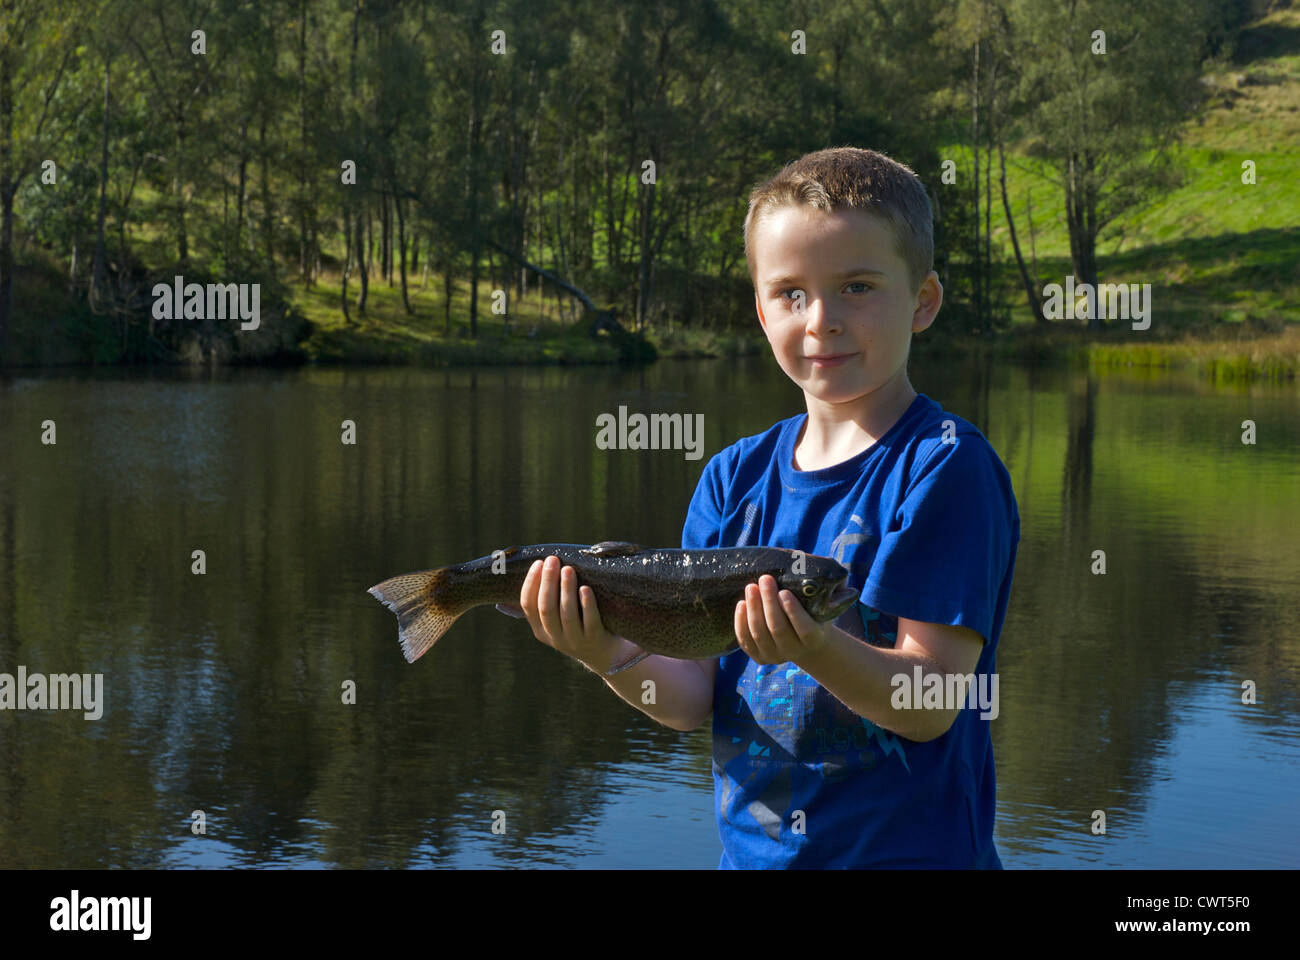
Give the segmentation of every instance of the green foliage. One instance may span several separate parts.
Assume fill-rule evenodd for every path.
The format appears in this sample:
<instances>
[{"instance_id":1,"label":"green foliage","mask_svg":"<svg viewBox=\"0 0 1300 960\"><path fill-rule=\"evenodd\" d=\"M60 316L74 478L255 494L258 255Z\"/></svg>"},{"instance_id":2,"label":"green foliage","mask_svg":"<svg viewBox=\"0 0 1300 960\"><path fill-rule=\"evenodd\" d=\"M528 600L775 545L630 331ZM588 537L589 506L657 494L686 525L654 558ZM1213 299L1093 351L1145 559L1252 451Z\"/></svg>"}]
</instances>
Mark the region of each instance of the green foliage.
<instances>
[{"instance_id":1,"label":"green foliage","mask_svg":"<svg viewBox=\"0 0 1300 960\"><path fill-rule=\"evenodd\" d=\"M1213 380L1226 381L1293 381L1300 372L1300 328L1291 327L1279 333L1252 336L1248 339L1222 340L1204 340L1186 339L1171 343L1136 344L1128 343L1093 344L1088 349L1088 362L1099 367L1191 368Z\"/></svg>"},{"instance_id":2,"label":"green foliage","mask_svg":"<svg viewBox=\"0 0 1300 960\"><path fill-rule=\"evenodd\" d=\"M519 0L424 4L203 3L136 0L78 5L16 0L16 30L5 35L21 97L14 110L14 226L20 269L39 269L17 285L80 332L53 353L117 360L263 360L296 356L427 357L534 356L564 362L605 357L643 363L657 353L727 355L758 347L740 235L748 189L801 152L843 142L878 148L915 167L936 200L936 265L946 286L938 336L1003 334L1027 317L994 167L998 140L1006 140L1009 197L1021 250L1038 260L1037 284L1071 270L1079 255L1067 228L1067 192L1095 210L1097 251L1107 278L1152 281L1166 322L1213 310L1229 324L1296 309L1297 200L1300 67L1295 9L1279 9L1248 25L1226 0L1159 0L1135 10L1111 0L1062 7L1042 0L815 0L800 9L807 52L794 53L788 11L762 0L526 4ZM149 322L150 282L180 272L190 279L261 283L271 315L259 337ZM502 247L574 284L639 335L581 342L577 301L534 301L538 275L502 258ZM51 353L15 312L13 361ZM576 329L570 342L535 351L521 340L550 340L544 308ZM504 54L491 51L493 25L524 22L529 29L506 29ZM497 289L512 301L510 326L489 312ZM1090 52L1093 23L1107 24L1107 54ZM444 274L455 288L448 332L441 303ZM58 185L39 183L39 161L57 160ZM966 179L941 184L941 162L952 159ZM1239 166L1255 160L1260 181L1243 190ZM191 53L190 31L202 23L208 52ZM401 334L386 337L369 327L375 315ZM1031 243L1026 204L1032 188L1035 230ZM355 164L356 184L341 182L344 163ZM66 281L40 274L43 256Z\"/></svg>"}]
</instances>

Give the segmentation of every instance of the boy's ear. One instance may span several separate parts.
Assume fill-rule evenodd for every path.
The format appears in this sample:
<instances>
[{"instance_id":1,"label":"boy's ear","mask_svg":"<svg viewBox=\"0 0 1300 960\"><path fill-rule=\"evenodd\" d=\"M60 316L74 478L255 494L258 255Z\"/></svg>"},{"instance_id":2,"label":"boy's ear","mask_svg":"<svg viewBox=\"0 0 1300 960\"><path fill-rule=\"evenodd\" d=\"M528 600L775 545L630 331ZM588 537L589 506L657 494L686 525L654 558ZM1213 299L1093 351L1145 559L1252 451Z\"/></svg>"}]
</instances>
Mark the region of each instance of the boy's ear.
<instances>
[{"instance_id":1,"label":"boy's ear","mask_svg":"<svg viewBox=\"0 0 1300 960\"><path fill-rule=\"evenodd\" d=\"M756 311L761 325L764 330L766 329L766 322L764 317L758 292L755 290L755 301Z\"/></svg>"},{"instance_id":2,"label":"boy's ear","mask_svg":"<svg viewBox=\"0 0 1300 960\"><path fill-rule=\"evenodd\" d=\"M924 280L917 294L917 305L914 311L912 323L912 332L917 333L926 330L933 322L943 300L943 291L942 286L935 271L931 271Z\"/></svg>"}]
</instances>

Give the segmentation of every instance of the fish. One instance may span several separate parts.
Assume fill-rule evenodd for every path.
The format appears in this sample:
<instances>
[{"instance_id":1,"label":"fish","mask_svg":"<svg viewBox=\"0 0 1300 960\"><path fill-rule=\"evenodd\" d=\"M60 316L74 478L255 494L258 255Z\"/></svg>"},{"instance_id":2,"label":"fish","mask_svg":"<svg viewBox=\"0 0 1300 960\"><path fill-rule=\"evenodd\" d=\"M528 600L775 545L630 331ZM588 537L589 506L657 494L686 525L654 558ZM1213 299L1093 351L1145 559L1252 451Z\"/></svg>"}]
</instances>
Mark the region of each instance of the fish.
<instances>
[{"instance_id":1,"label":"fish","mask_svg":"<svg viewBox=\"0 0 1300 960\"><path fill-rule=\"evenodd\" d=\"M856 604L859 593L846 585L848 573L836 560L778 547L742 547L707 549L652 548L624 541L605 541L592 545L549 543L511 547L461 564L400 575L381 582L367 590L398 617L399 641L407 663L415 663L467 611L483 604L517 605L525 576L534 562L553 555L576 571L578 584L587 584L595 594L601 621L608 632L627 639L642 649L639 654L607 671L612 676L654 653L676 659L710 659L736 650L734 611L747 586L766 574L774 576L780 588L791 590L812 617L820 622L832 621Z\"/></svg>"}]
</instances>

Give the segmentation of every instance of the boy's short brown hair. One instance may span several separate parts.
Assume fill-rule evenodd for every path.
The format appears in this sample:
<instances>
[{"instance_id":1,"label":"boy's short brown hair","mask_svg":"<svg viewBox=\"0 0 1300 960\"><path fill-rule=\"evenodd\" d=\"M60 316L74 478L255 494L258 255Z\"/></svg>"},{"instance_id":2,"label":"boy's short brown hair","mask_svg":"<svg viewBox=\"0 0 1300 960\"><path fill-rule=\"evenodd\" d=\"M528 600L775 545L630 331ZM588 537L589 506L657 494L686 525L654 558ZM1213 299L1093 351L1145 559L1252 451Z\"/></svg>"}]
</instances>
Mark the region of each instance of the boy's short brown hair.
<instances>
[{"instance_id":1,"label":"boy's short brown hair","mask_svg":"<svg viewBox=\"0 0 1300 960\"><path fill-rule=\"evenodd\" d=\"M862 210L882 219L894 233L898 253L907 265L914 293L933 268L933 213L925 188L913 170L876 151L853 147L836 147L809 153L787 165L775 176L751 190L744 226L744 245L752 283L755 279L752 251L753 230L764 217L778 208L806 204L826 212L849 209Z\"/></svg>"}]
</instances>

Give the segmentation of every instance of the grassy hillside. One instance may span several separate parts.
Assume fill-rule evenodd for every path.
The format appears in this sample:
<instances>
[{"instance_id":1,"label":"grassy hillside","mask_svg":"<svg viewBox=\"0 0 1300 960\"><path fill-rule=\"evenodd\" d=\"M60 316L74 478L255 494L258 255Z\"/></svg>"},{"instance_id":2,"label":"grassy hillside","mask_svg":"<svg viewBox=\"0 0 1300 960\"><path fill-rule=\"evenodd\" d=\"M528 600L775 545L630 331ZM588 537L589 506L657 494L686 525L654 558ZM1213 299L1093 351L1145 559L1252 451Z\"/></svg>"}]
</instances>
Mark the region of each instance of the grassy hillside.
<instances>
[{"instance_id":1,"label":"grassy hillside","mask_svg":"<svg viewBox=\"0 0 1300 960\"><path fill-rule=\"evenodd\" d=\"M1153 324L1147 332L1120 331L1086 347L1093 363L1197 367L1214 376L1290 378L1300 369L1300 338L1291 327L1300 321L1300 6L1274 11L1241 32L1233 61L1202 76L1210 97L1206 114L1187 125L1176 157L1183 179L1182 186L1125 215L1105 231L1098 246L1102 281L1152 283ZM1049 169L1021 155L1008 155L1008 185L1018 237L1027 260L1031 255L1030 213L1040 283L1060 282L1071 271L1061 189ZM1028 324L1032 318L1014 269L1003 271L1004 287L1016 324ZM1008 262L1013 256L1005 218L996 216L994 234ZM1243 164L1247 160L1255 162L1256 184L1242 184Z\"/></svg>"}]
</instances>

